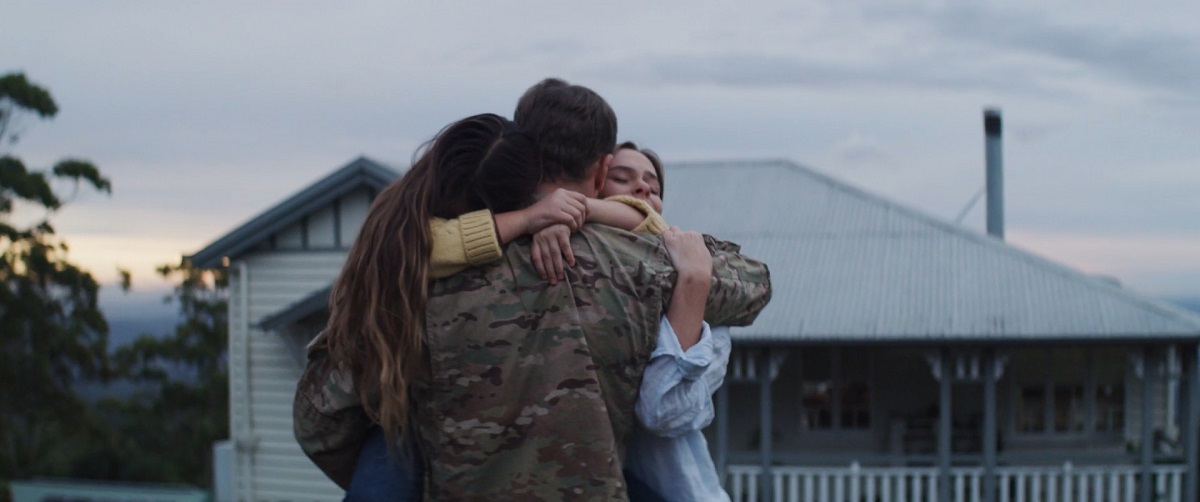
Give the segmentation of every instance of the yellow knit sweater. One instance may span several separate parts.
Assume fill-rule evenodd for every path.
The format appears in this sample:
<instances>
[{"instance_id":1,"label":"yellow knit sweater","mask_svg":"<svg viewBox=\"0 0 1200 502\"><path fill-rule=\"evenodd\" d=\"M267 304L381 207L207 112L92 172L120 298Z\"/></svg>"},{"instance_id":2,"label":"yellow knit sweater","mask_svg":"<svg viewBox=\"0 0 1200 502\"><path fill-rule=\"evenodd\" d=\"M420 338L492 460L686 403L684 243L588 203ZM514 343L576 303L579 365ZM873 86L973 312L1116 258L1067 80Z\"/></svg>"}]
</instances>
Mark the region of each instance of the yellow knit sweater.
<instances>
[{"instance_id":1,"label":"yellow knit sweater","mask_svg":"<svg viewBox=\"0 0 1200 502\"><path fill-rule=\"evenodd\" d=\"M434 218L430 220L432 243L429 277L436 279L450 276L470 266L475 266L497 260L501 257L502 251L493 221L491 211L485 209L466 213L455 219ZM621 202L637 209L647 217L632 232L660 235L668 227L665 221L646 201L625 195L610 197L606 199Z\"/></svg>"}]
</instances>

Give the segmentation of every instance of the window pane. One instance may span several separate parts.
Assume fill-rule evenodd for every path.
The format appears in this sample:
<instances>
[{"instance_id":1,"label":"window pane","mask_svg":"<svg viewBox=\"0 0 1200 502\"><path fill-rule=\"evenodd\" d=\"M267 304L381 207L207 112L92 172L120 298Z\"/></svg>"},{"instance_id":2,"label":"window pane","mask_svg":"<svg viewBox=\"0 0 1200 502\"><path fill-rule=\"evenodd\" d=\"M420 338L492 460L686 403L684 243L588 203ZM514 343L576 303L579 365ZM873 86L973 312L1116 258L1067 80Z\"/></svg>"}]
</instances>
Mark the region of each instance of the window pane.
<instances>
[{"instance_id":1,"label":"window pane","mask_svg":"<svg viewBox=\"0 0 1200 502\"><path fill-rule=\"evenodd\" d=\"M870 394L868 386L869 374L869 359L860 351L836 350L828 348L814 348L801 350L802 430L841 428L860 429L870 428ZM835 400L839 404L835 409Z\"/></svg>"},{"instance_id":2,"label":"window pane","mask_svg":"<svg viewBox=\"0 0 1200 502\"><path fill-rule=\"evenodd\" d=\"M1054 427L1056 432L1079 432L1083 430L1083 424L1085 416L1085 406L1083 400L1083 386L1078 384L1055 385L1054 404Z\"/></svg>"},{"instance_id":3,"label":"window pane","mask_svg":"<svg viewBox=\"0 0 1200 502\"><path fill-rule=\"evenodd\" d=\"M831 380L814 381L806 379L803 383L803 390L802 405L804 410L803 429L827 429L832 427L832 393L833 385Z\"/></svg>"},{"instance_id":4,"label":"window pane","mask_svg":"<svg viewBox=\"0 0 1200 502\"><path fill-rule=\"evenodd\" d=\"M831 350L827 348L807 348L800 351L801 359L801 367L802 403L803 413L801 426L803 430L828 429L832 428L833 422L832 410L834 386L831 361Z\"/></svg>"},{"instance_id":5,"label":"window pane","mask_svg":"<svg viewBox=\"0 0 1200 502\"><path fill-rule=\"evenodd\" d=\"M1122 347L1097 348L1093 356L1096 366L1097 383L1096 388L1096 431L1101 432L1118 432L1124 429L1124 412L1125 400L1124 383L1127 360L1127 349Z\"/></svg>"},{"instance_id":6,"label":"window pane","mask_svg":"<svg viewBox=\"0 0 1200 502\"><path fill-rule=\"evenodd\" d=\"M1011 364L1014 382L1018 389L1016 408L1016 429L1018 433L1027 433L1031 434L1044 432L1046 428L1045 418L1047 399L1045 387L1048 376L1048 351L1043 348L1032 348L1030 349L1019 349L1014 352Z\"/></svg>"},{"instance_id":7,"label":"window pane","mask_svg":"<svg viewBox=\"0 0 1200 502\"><path fill-rule=\"evenodd\" d=\"M840 386L840 427L851 429L866 429L870 427L870 396L867 383L870 377L870 364L871 360L869 352L864 350L841 349L840 354L840 372L837 376Z\"/></svg>"},{"instance_id":8,"label":"window pane","mask_svg":"<svg viewBox=\"0 0 1200 502\"><path fill-rule=\"evenodd\" d=\"M1124 383L1127 360L1127 349L1120 347L1100 347L1096 348L1072 348L1030 349L1016 352L1013 359L1014 379L1019 390L1016 406L1017 421L1016 428L1019 433L1037 433L1048 432L1070 434L1080 433L1087 429L1089 400L1095 400L1095 431L1102 433L1118 432L1124 428ZM1090 374L1095 376L1094 388L1086 385ZM1084 389L1094 389L1094 395L1089 395ZM1045 413L1050 412L1049 423Z\"/></svg>"},{"instance_id":9,"label":"window pane","mask_svg":"<svg viewBox=\"0 0 1200 502\"><path fill-rule=\"evenodd\" d=\"M1124 426L1124 390L1121 384L1100 384L1097 388L1097 419L1096 430L1100 432L1120 432Z\"/></svg>"},{"instance_id":10,"label":"window pane","mask_svg":"<svg viewBox=\"0 0 1200 502\"><path fill-rule=\"evenodd\" d=\"M842 385L841 394L841 427L863 429L870 427L869 412L870 399L868 386L865 381L853 381Z\"/></svg>"},{"instance_id":11,"label":"window pane","mask_svg":"<svg viewBox=\"0 0 1200 502\"><path fill-rule=\"evenodd\" d=\"M1042 432L1045 428L1044 418L1046 400L1044 385L1032 385L1021 388L1020 397L1018 401L1018 413L1017 428L1018 432L1031 433Z\"/></svg>"}]
</instances>

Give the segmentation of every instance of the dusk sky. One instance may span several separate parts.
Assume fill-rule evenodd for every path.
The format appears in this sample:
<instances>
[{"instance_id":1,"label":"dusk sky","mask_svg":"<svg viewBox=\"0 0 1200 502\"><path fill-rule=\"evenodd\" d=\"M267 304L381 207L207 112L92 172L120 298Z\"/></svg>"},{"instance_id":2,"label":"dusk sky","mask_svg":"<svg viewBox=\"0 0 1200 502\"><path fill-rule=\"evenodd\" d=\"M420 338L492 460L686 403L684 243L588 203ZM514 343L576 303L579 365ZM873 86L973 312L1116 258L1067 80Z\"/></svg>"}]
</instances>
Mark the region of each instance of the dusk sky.
<instances>
[{"instance_id":1,"label":"dusk sky","mask_svg":"<svg viewBox=\"0 0 1200 502\"><path fill-rule=\"evenodd\" d=\"M1200 32L1200 2L1095 1L1061 6L1022 0L992 6L977 2L635 2L85 2L15 1L0 8L0 74L18 70L51 90L62 111L52 121L22 120L22 139L10 150L32 167L46 167L66 155L90 158L114 181L112 197L81 193L55 220L75 259L110 284L118 266L132 269L139 294L157 297L166 286L153 273L154 265L179 260L360 154L403 169L417 147L452 120L487 111L509 116L520 92L543 77L556 76L591 87L605 97L619 114L620 136L653 147L668 161L786 158L951 222L983 186L983 108L1003 110L1008 242L1088 273L1110 275L1137 292L1158 297L1200 297ZM963 220L964 226L983 231L982 201Z\"/></svg>"}]
</instances>

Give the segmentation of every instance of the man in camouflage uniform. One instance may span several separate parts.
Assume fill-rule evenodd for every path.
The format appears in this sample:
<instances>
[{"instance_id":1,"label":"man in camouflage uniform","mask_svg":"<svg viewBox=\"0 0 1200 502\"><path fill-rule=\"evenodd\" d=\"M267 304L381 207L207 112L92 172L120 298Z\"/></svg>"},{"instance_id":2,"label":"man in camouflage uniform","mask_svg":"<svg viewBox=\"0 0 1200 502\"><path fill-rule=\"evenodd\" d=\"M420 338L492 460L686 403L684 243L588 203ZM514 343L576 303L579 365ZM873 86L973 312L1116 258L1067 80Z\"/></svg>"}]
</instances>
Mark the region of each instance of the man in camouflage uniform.
<instances>
[{"instance_id":1,"label":"man in camouflage uniform","mask_svg":"<svg viewBox=\"0 0 1200 502\"><path fill-rule=\"evenodd\" d=\"M589 224L570 238L576 261L564 280L553 286L540 279L530 257L529 237L508 245L500 262L469 270L431 284L427 315L428 377L415 387L417 432L426 462L426 500L624 500L627 494L622 473L624 446L635 420L633 411L643 371L656 342L659 323L669 304L676 274L660 237ZM595 197L604 180L615 140L616 120L605 101L590 90L549 79L531 88L519 103L515 121L544 146L544 192L563 187ZM749 325L770 298L769 274L764 264L738 255L736 246L706 238L715 263L705 318L714 325Z\"/></svg>"}]
</instances>

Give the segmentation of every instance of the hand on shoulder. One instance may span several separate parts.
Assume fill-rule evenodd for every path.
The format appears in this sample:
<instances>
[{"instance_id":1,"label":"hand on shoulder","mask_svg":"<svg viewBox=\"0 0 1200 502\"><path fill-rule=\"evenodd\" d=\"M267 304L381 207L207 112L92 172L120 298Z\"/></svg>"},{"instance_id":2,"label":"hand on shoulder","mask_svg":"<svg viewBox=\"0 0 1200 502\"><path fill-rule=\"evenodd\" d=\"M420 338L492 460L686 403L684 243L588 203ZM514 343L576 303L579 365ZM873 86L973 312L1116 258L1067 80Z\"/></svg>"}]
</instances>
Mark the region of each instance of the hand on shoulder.
<instances>
[{"instance_id":1,"label":"hand on shoulder","mask_svg":"<svg viewBox=\"0 0 1200 502\"><path fill-rule=\"evenodd\" d=\"M545 228L534 234L531 246L531 255L532 261L541 278L549 281L553 286L560 280L565 280L564 266L575 266L575 259L570 243L571 229L564 224L556 224Z\"/></svg>"},{"instance_id":2,"label":"hand on shoulder","mask_svg":"<svg viewBox=\"0 0 1200 502\"><path fill-rule=\"evenodd\" d=\"M702 234L694 231L684 231L675 226L671 226L662 234L670 259L681 276L696 277L710 277L712 272L712 257L704 241Z\"/></svg>"},{"instance_id":3,"label":"hand on shoulder","mask_svg":"<svg viewBox=\"0 0 1200 502\"><path fill-rule=\"evenodd\" d=\"M564 225L571 230L578 230L586 220L587 214L587 197L580 193L560 188L540 198L537 202L521 211L525 221L524 234L535 234L552 225L559 224Z\"/></svg>"}]
</instances>

